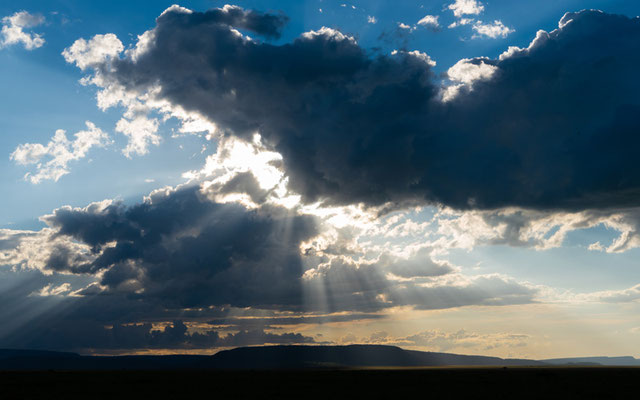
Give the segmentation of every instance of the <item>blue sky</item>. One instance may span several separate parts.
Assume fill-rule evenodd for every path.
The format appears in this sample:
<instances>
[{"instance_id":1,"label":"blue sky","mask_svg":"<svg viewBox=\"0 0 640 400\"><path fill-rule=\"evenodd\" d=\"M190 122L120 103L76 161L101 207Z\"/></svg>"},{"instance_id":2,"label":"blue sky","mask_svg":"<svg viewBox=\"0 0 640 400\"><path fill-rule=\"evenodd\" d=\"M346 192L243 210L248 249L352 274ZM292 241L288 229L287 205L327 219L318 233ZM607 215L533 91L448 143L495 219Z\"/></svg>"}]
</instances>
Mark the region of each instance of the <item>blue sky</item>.
<instances>
[{"instance_id":1,"label":"blue sky","mask_svg":"<svg viewBox=\"0 0 640 400\"><path fill-rule=\"evenodd\" d=\"M114 1L103 4L75 1L27 1L1 4L0 69L0 190L5 193L0 210L0 297L15 301L1 317L17 316L22 296L35 319L44 310L55 310L51 318L24 335L24 321L0 330L0 346L27 346L103 352L192 351L211 352L229 344L265 344L270 333L295 332L313 341L386 343L421 349L537 358L591 354L594 343L602 354L639 356L640 326L636 318L640 291L640 206L635 168L628 152L634 145L632 107L640 106L636 77L630 76L640 4L628 1L339 1L238 1L230 8L217 1L186 1L171 9L172 1ZM106 345L97 340L75 349L68 320L95 329L152 325L161 331L177 320L188 322L189 332L183 342L162 346L141 341ZM286 315L323 317L330 322L282 325L267 322L252 332L252 342L234 342L237 332L248 332L245 317ZM56 177L45 166L63 147L47 147L58 130L66 131L64 172ZM617 26L613 14L625 15L626 40L606 37L607 26ZM273 267L273 290L263 292L250 285ZM558 30L564 13L591 9L604 11L580 13ZM49 328L61 333L56 343L38 336ZM195 346L195 332L209 335L208 346ZM9 31L17 26L28 39L12 40ZM86 132L88 148L79 150L78 132ZM597 75L595 79L580 76L584 65ZM535 328L526 323L528 313L540 320ZM608 91L614 105L599 107ZM214 18L212 25L201 25L199 18ZM348 315L347 321L331 322L336 315ZM93 306L100 317L86 317ZM558 315L568 315L566 327Z\"/></svg>"}]
</instances>

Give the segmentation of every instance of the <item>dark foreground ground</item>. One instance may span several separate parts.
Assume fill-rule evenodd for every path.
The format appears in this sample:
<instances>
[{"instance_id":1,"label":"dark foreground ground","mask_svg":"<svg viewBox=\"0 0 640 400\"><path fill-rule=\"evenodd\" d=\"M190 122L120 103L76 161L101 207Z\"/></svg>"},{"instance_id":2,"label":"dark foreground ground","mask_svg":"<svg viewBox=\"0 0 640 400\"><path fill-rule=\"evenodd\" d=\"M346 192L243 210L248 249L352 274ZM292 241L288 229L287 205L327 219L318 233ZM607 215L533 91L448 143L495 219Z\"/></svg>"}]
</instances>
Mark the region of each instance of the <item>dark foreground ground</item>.
<instances>
[{"instance_id":1,"label":"dark foreground ground","mask_svg":"<svg viewBox=\"0 0 640 400\"><path fill-rule=\"evenodd\" d=\"M200 398L205 399L334 399L342 398L357 399L398 399L411 398L422 399L481 398L504 399L595 398L599 399L638 398L640 385L640 368L596 367L489 367L483 368L363 369L359 370L247 371L236 372L228 371L100 371L34 371L28 372L0 371L0 399L11 399L176 399Z\"/></svg>"}]
</instances>

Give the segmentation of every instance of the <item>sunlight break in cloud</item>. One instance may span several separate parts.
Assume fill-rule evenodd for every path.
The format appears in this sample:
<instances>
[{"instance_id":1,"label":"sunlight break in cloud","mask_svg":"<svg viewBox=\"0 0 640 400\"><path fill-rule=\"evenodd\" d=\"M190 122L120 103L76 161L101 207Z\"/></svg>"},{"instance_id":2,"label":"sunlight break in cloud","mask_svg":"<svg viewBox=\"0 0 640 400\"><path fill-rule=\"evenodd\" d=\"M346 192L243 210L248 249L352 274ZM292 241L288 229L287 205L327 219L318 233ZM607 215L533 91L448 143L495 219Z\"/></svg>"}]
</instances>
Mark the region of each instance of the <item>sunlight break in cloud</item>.
<instances>
[{"instance_id":1,"label":"sunlight break in cloud","mask_svg":"<svg viewBox=\"0 0 640 400\"><path fill-rule=\"evenodd\" d=\"M36 174L27 173L24 178L34 184L38 184L44 180L52 180L57 181L63 176L70 172L68 166L69 162L80 159L85 157L90 149L95 146L102 147L110 142L109 136L90 121L86 121L87 130L76 132L74 140L69 140L64 130L58 129L53 138L45 145L37 143L20 144L11 155L10 159L21 165L36 165Z\"/></svg>"},{"instance_id":2,"label":"sunlight break in cloud","mask_svg":"<svg viewBox=\"0 0 640 400\"><path fill-rule=\"evenodd\" d=\"M26 50L31 50L43 46L45 42L41 34L30 32L25 32L24 28L31 28L43 24L45 20L43 16L30 14L26 11L20 11L12 15L2 18L2 29L0 33L0 48L7 47L13 45L22 44Z\"/></svg>"}]
</instances>

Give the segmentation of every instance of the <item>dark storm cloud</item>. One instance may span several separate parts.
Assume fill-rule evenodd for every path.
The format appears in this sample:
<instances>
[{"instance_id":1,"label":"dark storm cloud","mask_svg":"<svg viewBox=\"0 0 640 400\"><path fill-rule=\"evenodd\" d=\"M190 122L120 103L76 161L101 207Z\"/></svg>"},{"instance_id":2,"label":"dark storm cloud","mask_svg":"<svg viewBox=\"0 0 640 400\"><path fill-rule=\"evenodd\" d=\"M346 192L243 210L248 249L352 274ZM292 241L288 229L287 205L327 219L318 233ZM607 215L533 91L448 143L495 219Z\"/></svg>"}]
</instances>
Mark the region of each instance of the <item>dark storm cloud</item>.
<instances>
[{"instance_id":1,"label":"dark storm cloud","mask_svg":"<svg viewBox=\"0 0 640 400\"><path fill-rule=\"evenodd\" d=\"M449 274L450 282L438 282L437 275L443 275L442 271L433 271L431 278L423 274L414 274L414 280L395 280L388 277L385 270L377 264L359 265L335 259L314 271L312 275L307 273L307 291L318 298L318 307L324 307L325 312L347 311L376 311L391 307L406 306L421 310L444 309L475 305L495 306L533 303L538 292L536 288L524 285L510 278L497 275L488 275L466 278Z\"/></svg>"},{"instance_id":2,"label":"dark storm cloud","mask_svg":"<svg viewBox=\"0 0 640 400\"><path fill-rule=\"evenodd\" d=\"M267 344L303 344L315 343L314 338L298 333L270 333L261 329L241 330L235 333L221 333L215 330L205 330L201 332L189 332L187 327L183 321L176 320L162 328L154 329L151 323L131 324L124 325L116 324L111 327L84 321L57 321L45 326L36 324L36 328L4 339L3 344L9 346L36 349L71 350L80 351L112 350L169 349L207 349Z\"/></svg>"},{"instance_id":3,"label":"dark storm cloud","mask_svg":"<svg viewBox=\"0 0 640 400\"><path fill-rule=\"evenodd\" d=\"M389 293L388 300L398 305L413 305L415 309L423 310L444 309L473 305L496 306L533 303L537 290L520 284L512 279L489 275L476 278L464 285L458 285L435 287L407 286L397 288Z\"/></svg>"},{"instance_id":4,"label":"dark storm cloud","mask_svg":"<svg viewBox=\"0 0 640 400\"><path fill-rule=\"evenodd\" d=\"M94 261L77 265L68 262L72 259L67 251L55 252L48 267L60 271L79 273L91 273L104 272L99 282L111 292L127 292L131 296L152 299L169 307L183 308L227 304L238 306L292 307L300 304L302 267L299 244L317 233L316 223L312 217L296 215L282 208L265 206L252 212L237 204L218 204L204 198L197 187L152 194L149 200L129 207L117 202L106 205L95 204L83 209L62 208L43 218L60 235L69 236L92 247L97 255Z\"/></svg>"},{"instance_id":5,"label":"dark storm cloud","mask_svg":"<svg viewBox=\"0 0 640 400\"><path fill-rule=\"evenodd\" d=\"M222 204L211 201L199 187L184 187L152 193L144 202L129 206L116 202L94 203L84 208L63 207L42 218L54 233L41 239L47 241L49 237L74 241L89 246L95 254L89 257L83 249L53 245L43 270L85 276L96 281L65 291L77 296L65 315L58 316L50 323L55 325L58 321L82 321L99 326L180 318L210 320L212 306L309 312L313 314L285 320L278 316L249 325L231 319L240 329L283 324L327 323L369 318L371 314L362 314L400 305L408 305L420 308L444 308L491 303L494 288L486 288L478 280L465 284L437 283L438 278L455 273L449 264L432 261L425 250L406 260L384 255L374 262L359 264L336 255L330 260L313 255L301 255L300 244L319 232L319 224L314 218L281 208L266 205L251 211L236 203ZM509 295L503 304L532 300L534 292L516 283L496 280L506 284L498 288ZM351 311L341 317L322 314ZM395 275L399 280L389 278L388 273ZM196 312L187 310L201 309L206 311Z\"/></svg>"},{"instance_id":6,"label":"dark storm cloud","mask_svg":"<svg viewBox=\"0 0 640 400\"><path fill-rule=\"evenodd\" d=\"M224 194L233 193L245 193L250 197L252 201L258 204L264 203L269 192L263 189L262 189L254 175L250 172L242 172L236 174L233 178L216 188L219 192Z\"/></svg>"},{"instance_id":7,"label":"dark storm cloud","mask_svg":"<svg viewBox=\"0 0 640 400\"><path fill-rule=\"evenodd\" d=\"M131 205L107 201L80 208L63 207L42 218L50 227L26 236L28 243L8 234L6 243L0 243L11 254L9 245L47 254L41 267L1 268L0 274L16 274L0 281L0 300L6 306L0 313L5 322L0 329L0 347L66 349L205 348L268 343L310 343L311 338L283 331L276 334L265 331L286 325L335 323L380 318L378 311L394 306L410 306L420 309L448 308L469 305L500 305L532 302L536 291L500 277L476 278L456 283L460 278L451 266L431 260L425 252L407 260L387 256L360 264L338 255L301 255L300 244L319 232L319 224L314 218L277 207L265 206L250 211L239 204L222 204L211 201L197 186L154 192L142 203ZM182 322L175 322L167 328L153 330L151 323L164 323L168 321L206 322L238 331L230 335L213 329L188 333ZM24 257L16 255L13 262L20 266ZM389 278L389 271L401 280Z\"/></svg>"},{"instance_id":8,"label":"dark storm cloud","mask_svg":"<svg viewBox=\"0 0 640 400\"><path fill-rule=\"evenodd\" d=\"M351 313L347 314L321 315L296 316L288 317L262 317L240 318L232 316L215 318L207 322L212 325L237 327L245 329L258 327L261 328L271 328L284 325L321 324L358 321L363 320L374 320L384 318L382 314L366 313Z\"/></svg>"},{"instance_id":9,"label":"dark storm cloud","mask_svg":"<svg viewBox=\"0 0 640 400\"><path fill-rule=\"evenodd\" d=\"M246 138L258 130L266 143L282 154L290 186L308 201L323 199L335 203L434 202L460 208L495 208L509 205L542 209L607 208L640 204L640 165L636 161L636 150L640 142L640 80L636 71L640 62L640 19L591 11L567 14L561 21L562 29L539 35L529 48L513 52L500 60L483 60L497 69L491 78L475 82L468 91L464 87L453 101L441 102L439 89L427 59L407 52L385 55L368 53L353 40L329 29L303 35L289 44L273 45L240 37L231 27L248 28L243 19L219 18L211 24L208 15L222 15L222 10L188 14L171 9L157 19L155 38L137 59L119 58L98 68L103 77L132 91L144 92L159 85L161 98L206 116L228 132ZM270 29L252 28L266 34Z\"/></svg>"},{"instance_id":10,"label":"dark storm cloud","mask_svg":"<svg viewBox=\"0 0 640 400\"><path fill-rule=\"evenodd\" d=\"M239 29L247 30L262 36L270 38L279 38L283 28L288 21L288 17L284 15L267 14L251 10L245 10L239 7L230 5L227 5L222 8L209 10L203 13L188 14L184 12L186 11L178 6L172 6L159 17L157 20L177 26L183 26L184 29L189 29L192 24L214 26L218 24L225 26L233 26Z\"/></svg>"},{"instance_id":11,"label":"dark storm cloud","mask_svg":"<svg viewBox=\"0 0 640 400\"><path fill-rule=\"evenodd\" d=\"M375 266L391 273L399 277L408 278L424 278L441 276L454 272L453 268L448 263L440 262L435 262L431 257L429 253L431 249L427 248L419 250L413 257L407 259L397 259L389 257L382 257Z\"/></svg>"}]
</instances>

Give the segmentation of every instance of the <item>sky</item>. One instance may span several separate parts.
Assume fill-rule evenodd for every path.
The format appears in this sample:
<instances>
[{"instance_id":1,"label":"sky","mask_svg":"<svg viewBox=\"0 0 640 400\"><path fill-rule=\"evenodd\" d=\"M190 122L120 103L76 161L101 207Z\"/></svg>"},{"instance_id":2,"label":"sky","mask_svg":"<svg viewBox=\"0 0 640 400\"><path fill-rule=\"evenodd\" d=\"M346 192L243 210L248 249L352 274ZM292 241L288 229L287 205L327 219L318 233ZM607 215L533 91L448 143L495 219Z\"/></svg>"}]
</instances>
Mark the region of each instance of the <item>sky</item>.
<instances>
[{"instance_id":1,"label":"sky","mask_svg":"<svg viewBox=\"0 0 640 400\"><path fill-rule=\"evenodd\" d=\"M418 350L542 359L555 357L640 355L640 168L637 162L640 119L640 17L640 3L625 1L356 1L184 1L115 1L109 2L28 1L0 3L0 206L0 347L74 351L86 354L212 353L239 345L383 343Z\"/></svg>"}]
</instances>

